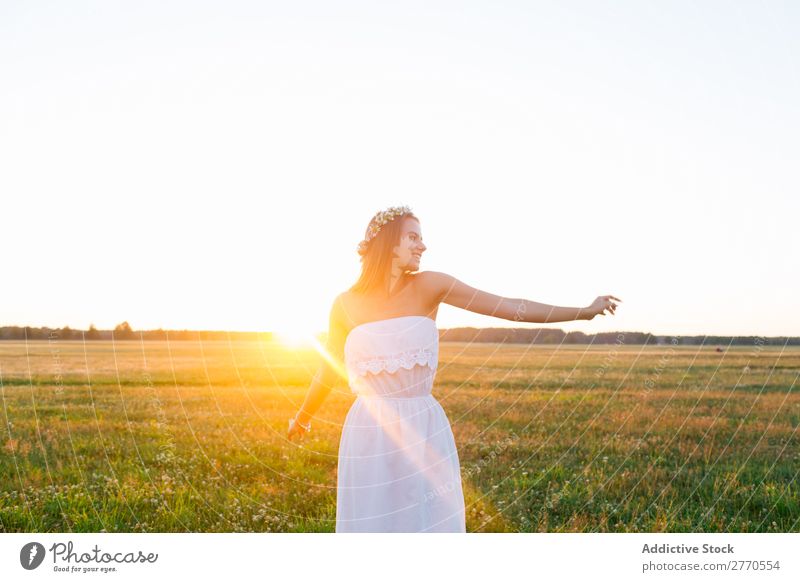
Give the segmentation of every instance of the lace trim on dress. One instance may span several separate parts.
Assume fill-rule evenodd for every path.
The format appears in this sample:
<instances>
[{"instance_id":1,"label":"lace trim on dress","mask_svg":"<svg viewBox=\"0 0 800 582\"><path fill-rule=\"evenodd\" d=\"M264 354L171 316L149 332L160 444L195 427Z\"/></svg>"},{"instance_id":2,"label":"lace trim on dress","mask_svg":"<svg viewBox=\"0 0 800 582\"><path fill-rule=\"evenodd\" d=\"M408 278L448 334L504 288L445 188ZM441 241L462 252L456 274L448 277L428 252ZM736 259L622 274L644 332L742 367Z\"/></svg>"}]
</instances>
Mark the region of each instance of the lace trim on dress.
<instances>
[{"instance_id":1,"label":"lace trim on dress","mask_svg":"<svg viewBox=\"0 0 800 582\"><path fill-rule=\"evenodd\" d=\"M400 368L411 369L417 365L426 365L435 370L437 365L437 357L436 353L426 348L403 352L390 356L358 360L354 361L352 364L358 374L364 376L368 373L377 374L383 371L394 373Z\"/></svg>"}]
</instances>

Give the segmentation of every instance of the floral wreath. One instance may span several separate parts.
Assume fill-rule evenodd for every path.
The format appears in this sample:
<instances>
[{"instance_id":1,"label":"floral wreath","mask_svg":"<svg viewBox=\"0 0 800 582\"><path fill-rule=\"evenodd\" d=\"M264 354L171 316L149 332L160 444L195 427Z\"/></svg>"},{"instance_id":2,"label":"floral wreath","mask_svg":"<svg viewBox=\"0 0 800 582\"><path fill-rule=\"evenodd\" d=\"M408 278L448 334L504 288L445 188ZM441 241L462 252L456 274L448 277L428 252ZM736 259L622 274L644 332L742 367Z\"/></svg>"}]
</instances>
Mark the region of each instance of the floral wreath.
<instances>
[{"instance_id":1,"label":"floral wreath","mask_svg":"<svg viewBox=\"0 0 800 582\"><path fill-rule=\"evenodd\" d=\"M384 225L393 220L404 215L412 212L408 206L394 206L381 211L377 212L370 222L364 239L359 243L357 248L359 253L363 255L366 251L369 243L379 232Z\"/></svg>"}]
</instances>

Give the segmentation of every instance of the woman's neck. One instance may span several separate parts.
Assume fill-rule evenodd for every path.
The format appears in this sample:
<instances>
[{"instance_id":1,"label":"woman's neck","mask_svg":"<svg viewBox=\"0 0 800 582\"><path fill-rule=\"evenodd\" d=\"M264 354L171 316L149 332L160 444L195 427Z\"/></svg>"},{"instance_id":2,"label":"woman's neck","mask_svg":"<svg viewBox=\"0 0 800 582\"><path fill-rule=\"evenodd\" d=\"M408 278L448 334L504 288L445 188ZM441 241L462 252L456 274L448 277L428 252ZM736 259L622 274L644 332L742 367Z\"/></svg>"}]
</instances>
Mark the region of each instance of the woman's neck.
<instances>
[{"instance_id":1,"label":"woman's neck","mask_svg":"<svg viewBox=\"0 0 800 582\"><path fill-rule=\"evenodd\" d=\"M380 301L384 301L392 298L401 292L407 285L409 281L408 272L405 271L397 274L394 273L389 277L388 290L381 292L370 294L371 298Z\"/></svg>"}]
</instances>

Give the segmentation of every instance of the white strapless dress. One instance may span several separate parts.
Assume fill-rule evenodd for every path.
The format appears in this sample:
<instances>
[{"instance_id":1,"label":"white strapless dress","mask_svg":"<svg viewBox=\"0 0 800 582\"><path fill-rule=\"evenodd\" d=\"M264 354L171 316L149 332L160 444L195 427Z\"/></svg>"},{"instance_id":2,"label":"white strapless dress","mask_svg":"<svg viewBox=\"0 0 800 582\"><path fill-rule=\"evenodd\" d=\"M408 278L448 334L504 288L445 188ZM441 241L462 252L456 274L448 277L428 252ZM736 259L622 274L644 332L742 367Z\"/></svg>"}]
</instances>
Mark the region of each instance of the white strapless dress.
<instances>
[{"instance_id":1,"label":"white strapless dress","mask_svg":"<svg viewBox=\"0 0 800 582\"><path fill-rule=\"evenodd\" d=\"M345 340L344 355L351 390L358 396L346 415L339 447L338 463L336 532L465 532L465 510L458 454L448 418L440 404L431 393L438 361L439 333L434 320L428 317L413 315L375 321L355 326Z\"/></svg>"}]
</instances>

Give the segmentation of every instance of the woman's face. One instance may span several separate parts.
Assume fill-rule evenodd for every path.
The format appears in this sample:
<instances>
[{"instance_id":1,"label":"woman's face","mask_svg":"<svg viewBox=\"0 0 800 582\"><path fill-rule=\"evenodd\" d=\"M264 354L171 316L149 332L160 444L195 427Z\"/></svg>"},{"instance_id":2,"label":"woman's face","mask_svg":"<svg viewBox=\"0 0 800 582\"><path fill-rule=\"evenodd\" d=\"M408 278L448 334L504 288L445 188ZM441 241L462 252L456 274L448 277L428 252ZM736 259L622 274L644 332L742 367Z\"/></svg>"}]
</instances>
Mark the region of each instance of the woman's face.
<instances>
[{"instance_id":1,"label":"woman's face","mask_svg":"<svg viewBox=\"0 0 800 582\"><path fill-rule=\"evenodd\" d=\"M427 248L422 241L422 235L419 222L415 219L406 217L404 220L403 228L399 244L394 248L394 252L397 258L395 260L396 264L403 269L414 271L419 270L421 255Z\"/></svg>"}]
</instances>

